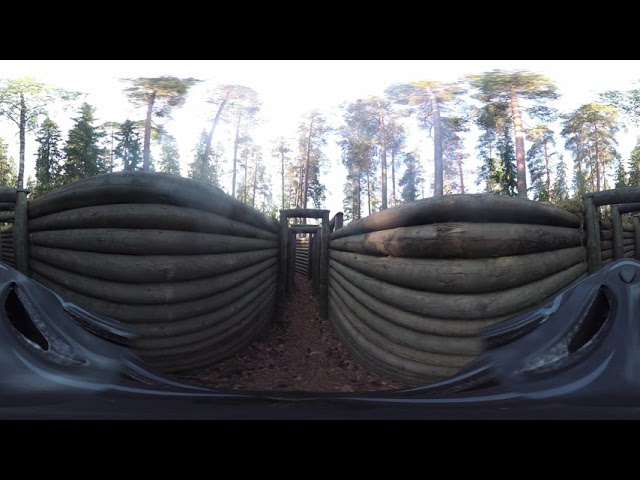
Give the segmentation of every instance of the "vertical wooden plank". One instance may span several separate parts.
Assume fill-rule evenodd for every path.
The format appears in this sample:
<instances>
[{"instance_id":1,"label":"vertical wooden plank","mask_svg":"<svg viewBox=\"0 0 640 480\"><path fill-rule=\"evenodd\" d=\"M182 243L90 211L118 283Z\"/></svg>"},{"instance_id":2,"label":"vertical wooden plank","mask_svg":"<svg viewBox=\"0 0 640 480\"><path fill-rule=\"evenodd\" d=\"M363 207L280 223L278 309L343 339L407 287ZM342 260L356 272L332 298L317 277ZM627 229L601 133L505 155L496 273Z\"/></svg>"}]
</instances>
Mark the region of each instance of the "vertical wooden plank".
<instances>
[{"instance_id":1,"label":"vertical wooden plank","mask_svg":"<svg viewBox=\"0 0 640 480\"><path fill-rule=\"evenodd\" d=\"M634 227L634 235L635 255L634 259L640 260L640 218L635 214L632 218L632 223Z\"/></svg>"},{"instance_id":2,"label":"vertical wooden plank","mask_svg":"<svg viewBox=\"0 0 640 480\"><path fill-rule=\"evenodd\" d=\"M619 205L611 205L612 224L613 246L613 258L616 259L624 258L624 253L623 232L621 215L619 211L618 206Z\"/></svg>"},{"instance_id":3,"label":"vertical wooden plank","mask_svg":"<svg viewBox=\"0 0 640 480\"><path fill-rule=\"evenodd\" d=\"M286 292L289 293L294 292L295 265L296 249L296 235L292 229L288 229L288 252L286 277Z\"/></svg>"},{"instance_id":4,"label":"vertical wooden plank","mask_svg":"<svg viewBox=\"0 0 640 480\"><path fill-rule=\"evenodd\" d=\"M329 220L329 212L324 212L322 216L320 260L320 280L319 284L320 306L320 318L328 318L328 279L329 257L329 237L330 233Z\"/></svg>"},{"instance_id":5,"label":"vertical wooden plank","mask_svg":"<svg viewBox=\"0 0 640 480\"><path fill-rule=\"evenodd\" d=\"M600 247L600 238L599 221L596 207L594 206L593 197L589 195L583 196L584 205L586 238L588 271L589 274L596 272L600 268L602 263Z\"/></svg>"},{"instance_id":6,"label":"vertical wooden plank","mask_svg":"<svg viewBox=\"0 0 640 480\"><path fill-rule=\"evenodd\" d=\"M18 189L15 207L14 234L14 245L16 269L22 273L28 276L28 249L27 208L27 197L29 190Z\"/></svg>"},{"instance_id":7,"label":"vertical wooden plank","mask_svg":"<svg viewBox=\"0 0 640 480\"><path fill-rule=\"evenodd\" d=\"M320 270L319 266L320 262L320 247L321 241L320 228L315 235L313 250L312 267L312 291L314 295L318 295L319 291Z\"/></svg>"},{"instance_id":8,"label":"vertical wooden plank","mask_svg":"<svg viewBox=\"0 0 640 480\"><path fill-rule=\"evenodd\" d=\"M281 309L284 308L286 293L286 282L287 260L287 243L289 226L288 228L288 218L285 212L281 210L280 213L280 233L279 237L280 243L279 256L278 283L278 304Z\"/></svg>"},{"instance_id":9,"label":"vertical wooden plank","mask_svg":"<svg viewBox=\"0 0 640 480\"><path fill-rule=\"evenodd\" d=\"M308 280L312 279L313 254L313 252L314 234L309 234L309 239L307 249L308 249L307 276Z\"/></svg>"}]
</instances>

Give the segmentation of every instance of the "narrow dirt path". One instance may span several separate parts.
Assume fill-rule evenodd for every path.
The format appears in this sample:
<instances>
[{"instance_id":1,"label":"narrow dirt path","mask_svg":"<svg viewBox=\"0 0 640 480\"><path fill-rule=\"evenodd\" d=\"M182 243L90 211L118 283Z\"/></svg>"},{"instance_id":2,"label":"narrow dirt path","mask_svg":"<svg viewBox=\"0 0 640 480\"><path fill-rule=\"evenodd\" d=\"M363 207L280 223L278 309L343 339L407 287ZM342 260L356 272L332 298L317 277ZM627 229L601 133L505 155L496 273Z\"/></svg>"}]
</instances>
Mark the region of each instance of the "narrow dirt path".
<instances>
[{"instance_id":1,"label":"narrow dirt path","mask_svg":"<svg viewBox=\"0 0 640 480\"><path fill-rule=\"evenodd\" d=\"M336 336L328 320L319 318L319 298L312 295L311 282L296 272L295 283L296 292L288 296L283 318L272 325L264 335L240 353L213 366L186 373L174 374L178 379L214 387L272 391L348 392L391 390L407 387L402 384L371 371L355 360Z\"/></svg>"}]
</instances>

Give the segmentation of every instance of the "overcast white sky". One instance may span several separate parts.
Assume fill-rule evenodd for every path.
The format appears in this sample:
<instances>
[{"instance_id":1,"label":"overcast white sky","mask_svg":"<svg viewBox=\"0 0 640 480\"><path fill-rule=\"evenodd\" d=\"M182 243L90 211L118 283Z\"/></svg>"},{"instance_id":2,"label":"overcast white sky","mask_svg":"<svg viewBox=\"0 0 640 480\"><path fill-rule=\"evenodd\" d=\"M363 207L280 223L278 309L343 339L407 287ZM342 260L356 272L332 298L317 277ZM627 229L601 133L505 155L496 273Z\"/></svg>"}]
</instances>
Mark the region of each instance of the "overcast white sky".
<instances>
[{"instance_id":1,"label":"overcast white sky","mask_svg":"<svg viewBox=\"0 0 640 480\"><path fill-rule=\"evenodd\" d=\"M640 78L640 60L161 60L0 60L0 78L34 77L38 80L70 90L88 93L87 101L94 106L99 121L122 121L126 118L140 118L144 112L135 112L124 95L121 78L150 77L169 75L207 80L194 89L184 107L174 112L172 122L166 127L178 140L184 165L191 161L191 152L202 129L209 128L211 115L202 101L205 90L218 83L246 85L257 91L262 102L263 131L255 135L256 140L270 140L280 135L291 137L295 136L300 116L314 109L336 112L340 104L370 95L380 95L390 84L424 79L454 81L468 74L481 73L496 69L533 71L544 74L555 80L561 97L556 107L566 112L594 100L600 91L633 89ZM332 158L328 205L333 213L342 208L340 198L344 176L338 166L339 158ZM626 159L635 142L635 131L624 137L620 135L620 151ZM0 136L15 149L17 145L17 136L3 125ZM35 146L27 145L27 173L33 172ZM270 160L270 148L264 146L263 157ZM433 156L426 151L423 160L428 162ZM470 152L476 147L469 144Z\"/></svg>"}]
</instances>

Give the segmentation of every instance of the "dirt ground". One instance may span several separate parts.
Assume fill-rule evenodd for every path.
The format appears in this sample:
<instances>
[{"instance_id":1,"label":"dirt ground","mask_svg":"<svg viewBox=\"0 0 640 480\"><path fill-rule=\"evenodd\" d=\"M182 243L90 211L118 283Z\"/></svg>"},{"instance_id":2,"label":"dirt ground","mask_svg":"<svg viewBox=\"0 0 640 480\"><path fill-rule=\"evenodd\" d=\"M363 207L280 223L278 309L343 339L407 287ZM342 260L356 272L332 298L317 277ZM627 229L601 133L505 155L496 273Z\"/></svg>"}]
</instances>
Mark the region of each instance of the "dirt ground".
<instances>
[{"instance_id":1,"label":"dirt ground","mask_svg":"<svg viewBox=\"0 0 640 480\"><path fill-rule=\"evenodd\" d=\"M220 387L241 390L329 392L357 392L401 389L408 386L371 371L353 358L334 333L328 319L319 318L319 299L312 294L311 282L296 272L295 283L295 292L288 296L283 318L273 323L261 337L247 348L234 356L212 366L194 371L173 375L181 380L213 387Z\"/></svg>"}]
</instances>

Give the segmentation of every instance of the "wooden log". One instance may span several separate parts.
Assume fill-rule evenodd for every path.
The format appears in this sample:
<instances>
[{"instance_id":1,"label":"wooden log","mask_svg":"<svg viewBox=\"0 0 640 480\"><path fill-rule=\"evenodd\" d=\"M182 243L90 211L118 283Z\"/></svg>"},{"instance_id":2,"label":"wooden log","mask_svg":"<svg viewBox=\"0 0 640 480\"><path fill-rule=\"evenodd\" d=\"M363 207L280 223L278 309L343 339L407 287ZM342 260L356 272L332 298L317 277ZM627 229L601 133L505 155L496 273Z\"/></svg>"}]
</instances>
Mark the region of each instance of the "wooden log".
<instances>
[{"instance_id":1,"label":"wooden log","mask_svg":"<svg viewBox=\"0 0 640 480\"><path fill-rule=\"evenodd\" d=\"M316 209L285 209L280 212L284 212L287 218L322 218L326 212L327 216L330 210Z\"/></svg>"},{"instance_id":2,"label":"wooden log","mask_svg":"<svg viewBox=\"0 0 640 480\"><path fill-rule=\"evenodd\" d=\"M334 217L335 223L334 231L343 228L343 212L337 212Z\"/></svg>"},{"instance_id":3,"label":"wooden log","mask_svg":"<svg viewBox=\"0 0 640 480\"><path fill-rule=\"evenodd\" d=\"M640 260L640 219L635 215L632 219L634 230L635 259Z\"/></svg>"},{"instance_id":4,"label":"wooden log","mask_svg":"<svg viewBox=\"0 0 640 480\"><path fill-rule=\"evenodd\" d=\"M453 368L445 369L433 367L402 359L373 344L361 335L350 323L345 317L341 310L341 307L334 295L332 295L330 301L340 329L344 332L343 338L348 338L348 343L344 344L349 347L354 344L361 348L384 364L388 364L400 371L407 372L402 376L402 381L407 381L404 375L420 378L420 383L440 380L454 375L459 369ZM382 372L394 378L399 378L394 376L393 370L385 370ZM364 363L369 366L372 364Z\"/></svg>"},{"instance_id":5,"label":"wooden log","mask_svg":"<svg viewBox=\"0 0 640 480\"><path fill-rule=\"evenodd\" d=\"M86 207L63 211L29 220L29 232L54 230L100 228L152 229L173 230L179 230L191 232L212 233L241 237L258 238L275 241L278 237L273 232L265 230L215 214L190 208L159 204L117 204Z\"/></svg>"},{"instance_id":6,"label":"wooden log","mask_svg":"<svg viewBox=\"0 0 640 480\"><path fill-rule=\"evenodd\" d=\"M268 281L275 273L275 269L269 268L244 283L208 297L191 301L161 305L128 305L105 301L81 294L76 291L60 286L42 275L33 273L32 278L54 291L64 298L90 311L127 323L171 322L209 313L221 308L257 287L263 282Z\"/></svg>"},{"instance_id":7,"label":"wooden log","mask_svg":"<svg viewBox=\"0 0 640 480\"><path fill-rule=\"evenodd\" d=\"M330 258L363 274L397 285L419 290L450 293L481 293L507 289L544 278L586 260L586 250L583 246L532 254L482 259L427 259L392 257L378 257L334 250L330 250Z\"/></svg>"},{"instance_id":8,"label":"wooden log","mask_svg":"<svg viewBox=\"0 0 640 480\"><path fill-rule=\"evenodd\" d=\"M208 313L173 322L159 322L135 324L129 324L128 327L138 336L137 345L141 348L155 348L168 347L181 344L182 340L192 339L192 335L209 328L213 327L231 317L249 305L255 304L262 295L269 291L272 298L276 296L276 283L274 279L265 282L246 294L241 296L219 309Z\"/></svg>"},{"instance_id":9,"label":"wooden log","mask_svg":"<svg viewBox=\"0 0 640 480\"><path fill-rule=\"evenodd\" d=\"M479 319L514 313L534 305L567 286L586 270L586 264L581 263L546 278L506 290L480 294L453 294L418 291L397 286L371 278L332 260L330 265L348 280L372 296L401 309L428 316L456 319Z\"/></svg>"},{"instance_id":10,"label":"wooden log","mask_svg":"<svg viewBox=\"0 0 640 480\"><path fill-rule=\"evenodd\" d=\"M354 222L339 230L334 231L330 238L334 239L382 230L437 223L470 222L493 223L522 223L577 228L582 224L579 217L561 208L535 201L499 195L481 194L462 194L428 198L384 210Z\"/></svg>"},{"instance_id":11,"label":"wooden log","mask_svg":"<svg viewBox=\"0 0 640 480\"><path fill-rule=\"evenodd\" d=\"M68 271L99 279L133 283L146 283L184 281L216 276L237 270L277 256L277 249L268 249L251 252L203 255L148 255L144 256L132 255L123 255L88 252L32 246L30 257Z\"/></svg>"},{"instance_id":12,"label":"wooden log","mask_svg":"<svg viewBox=\"0 0 640 480\"><path fill-rule=\"evenodd\" d=\"M4 213L0 214L0 222L14 222L15 220L15 213Z\"/></svg>"},{"instance_id":13,"label":"wooden log","mask_svg":"<svg viewBox=\"0 0 640 480\"><path fill-rule=\"evenodd\" d=\"M457 355L436 353L418 349L396 342L372 328L367 322L351 309L347 300L341 297L339 293L335 290L331 290L329 295L332 295L337 306L343 314L345 320L364 338L381 349L400 358L418 363L435 367L454 368L459 369L470 363L476 356Z\"/></svg>"},{"instance_id":14,"label":"wooden log","mask_svg":"<svg viewBox=\"0 0 640 480\"><path fill-rule=\"evenodd\" d=\"M621 214L629 213L640 212L640 203L627 203L625 204L620 204L619 203L618 208Z\"/></svg>"},{"instance_id":15,"label":"wooden log","mask_svg":"<svg viewBox=\"0 0 640 480\"><path fill-rule=\"evenodd\" d=\"M13 212L15 209L15 202L1 202L0 205L0 212Z\"/></svg>"},{"instance_id":16,"label":"wooden log","mask_svg":"<svg viewBox=\"0 0 640 480\"><path fill-rule=\"evenodd\" d=\"M596 206L629 203L640 203L640 187L624 187L620 188L587 193L585 196L592 197L593 201Z\"/></svg>"},{"instance_id":17,"label":"wooden log","mask_svg":"<svg viewBox=\"0 0 640 480\"><path fill-rule=\"evenodd\" d=\"M47 264L35 259L31 259L29 264L31 269L59 285L87 296L115 303L147 305L161 305L191 301L210 296L240 284L276 264L276 258L272 257L257 264L222 275L180 282L141 283L135 284L98 279L67 271Z\"/></svg>"},{"instance_id":18,"label":"wooden log","mask_svg":"<svg viewBox=\"0 0 640 480\"><path fill-rule=\"evenodd\" d=\"M612 262L614 260L611 256L610 258L604 259L602 261L602 266L605 266Z\"/></svg>"},{"instance_id":19,"label":"wooden log","mask_svg":"<svg viewBox=\"0 0 640 480\"><path fill-rule=\"evenodd\" d=\"M275 290L275 282L271 287L263 292L255 301L245 306L228 318L210 327L191 334L184 335L178 338L166 339L162 342L134 341L134 348L143 356L148 359L154 357L190 357L194 354L205 349L213 349L218 345L226 343L247 327L251 320L257 316L259 312L263 310L273 303ZM175 342L169 342L165 340L175 340Z\"/></svg>"},{"instance_id":20,"label":"wooden log","mask_svg":"<svg viewBox=\"0 0 640 480\"><path fill-rule=\"evenodd\" d=\"M625 252L623 258L634 258L635 256L635 250L633 250Z\"/></svg>"},{"instance_id":21,"label":"wooden log","mask_svg":"<svg viewBox=\"0 0 640 480\"><path fill-rule=\"evenodd\" d=\"M594 203L592 198L588 196L583 196L586 240L588 273L590 274L596 271L600 268L602 258L601 253L600 240L608 240L601 230L598 236L599 224L598 211Z\"/></svg>"},{"instance_id":22,"label":"wooden log","mask_svg":"<svg viewBox=\"0 0 640 480\"><path fill-rule=\"evenodd\" d=\"M606 259L613 258L613 250L611 249L607 250L603 250L601 254L601 258L602 260Z\"/></svg>"},{"instance_id":23,"label":"wooden log","mask_svg":"<svg viewBox=\"0 0 640 480\"><path fill-rule=\"evenodd\" d=\"M245 204L227 194L220 189L204 183L173 175L153 172L117 172L92 177L75 182L40 197L32 202L29 207L29 218L35 218L61 211L90 206L111 204L138 203L167 204L201 210L245 223L277 234L277 224Z\"/></svg>"},{"instance_id":24,"label":"wooden log","mask_svg":"<svg viewBox=\"0 0 640 480\"><path fill-rule=\"evenodd\" d=\"M0 187L0 203L4 203L13 204L17 201L17 194L18 190L14 188L10 187L2 186L4 187Z\"/></svg>"},{"instance_id":25,"label":"wooden log","mask_svg":"<svg viewBox=\"0 0 640 480\"><path fill-rule=\"evenodd\" d=\"M28 190L24 190L18 189L16 194L15 207L14 234L15 257L16 261L16 269L27 276L29 273L28 267L29 251L28 226L27 225L28 220L27 209L28 209L27 198Z\"/></svg>"},{"instance_id":26,"label":"wooden log","mask_svg":"<svg viewBox=\"0 0 640 480\"><path fill-rule=\"evenodd\" d=\"M294 284L295 250L295 234L293 230L289 229L288 234L288 248L287 271L287 279L286 283L287 287L287 293L290 293L294 291Z\"/></svg>"},{"instance_id":27,"label":"wooden log","mask_svg":"<svg viewBox=\"0 0 640 480\"><path fill-rule=\"evenodd\" d=\"M613 243L611 240L606 240L608 241L604 241L600 242L600 247L601 251L608 250L612 249Z\"/></svg>"},{"instance_id":28,"label":"wooden log","mask_svg":"<svg viewBox=\"0 0 640 480\"><path fill-rule=\"evenodd\" d=\"M625 245L623 251L624 249L624 253L630 252L631 251L635 251L635 246L633 245Z\"/></svg>"},{"instance_id":29,"label":"wooden log","mask_svg":"<svg viewBox=\"0 0 640 480\"><path fill-rule=\"evenodd\" d=\"M312 293L317 296L319 292L320 268L320 252L321 236L316 234L314 242L314 249L312 259Z\"/></svg>"},{"instance_id":30,"label":"wooden log","mask_svg":"<svg viewBox=\"0 0 640 480\"><path fill-rule=\"evenodd\" d=\"M318 230L318 226L316 225L293 225L289 227L296 233L314 233Z\"/></svg>"},{"instance_id":31,"label":"wooden log","mask_svg":"<svg viewBox=\"0 0 640 480\"><path fill-rule=\"evenodd\" d=\"M230 340L214 349L209 349L186 356L182 356L178 358L160 357L162 358L145 358L144 354L141 357L149 367L165 372L176 372L196 369L214 364L237 353L254 341L264 332L271 322L275 305L272 303L268 308L262 311L255 311L255 317L247 319L246 327L237 334Z\"/></svg>"},{"instance_id":32,"label":"wooden log","mask_svg":"<svg viewBox=\"0 0 640 480\"><path fill-rule=\"evenodd\" d=\"M624 254L622 222L620 214L618 210L617 205L612 205L611 208L612 221L613 241L613 247L612 245L614 259L623 258Z\"/></svg>"},{"instance_id":33,"label":"wooden log","mask_svg":"<svg viewBox=\"0 0 640 480\"><path fill-rule=\"evenodd\" d=\"M282 313L286 300L287 268L288 250L287 246L288 242L288 230L289 232L288 218L284 210L280 210L280 220L279 243L279 258L278 281L278 300L277 304L279 309L278 316Z\"/></svg>"},{"instance_id":34,"label":"wooden log","mask_svg":"<svg viewBox=\"0 0 640 480\"><path fill-rule=\"evenodd\" d=\"M599 222L601 230L612 230L613 226L612 222L601 221ZM622 222L622 228L623 232L632 232L634 231L633 226L632 224Z\"/></svg>"},{"instance_id":35,"label":"wooden log","mask_svg":"<svg viewBox=\"0 0 640 480\"><path fill-rule=\"evenodd\" d=\"M613 232L610 230L600 230L600 239L603 240L611 241L613 238Z\"/></svg>"},{"instance_id":36,"label":"wooden log","mask_svg":"<svg viewBox=\"0 0 640 480\"><path fill-rule=\"evenodd\" d=\"M371 255L388 255L400 257L433 258L486 258L535 253L578 246L583 243L579 229L551 226L520 224L454 223L432 225L405 227L340 238L331 241L331 248L338 250Z\"/></svg>"},{"instance_id":37,"label":"wooden log","mask_svg":"<svg viewBox=\"0 0 640 480\"><path fill-rule=\"evenodd\" d=\"M319 273L319 312L320 318L326 319L328 316L328 281L329 259L329 240L330 236L329 221L329 211L324 209L322 217L321 239L320 246Z\"/></svg>"},{"instance_id":38,"label":"wooden log","mask_svg":"<svg viewBox=\"0 0 640 480\"><path fill-rule=\"evenodd\" d=\"M97 228L95 229L73 229L35 232L29 234L30 244L54 248L77 250L92 252L134 255L173 255L234 253L252 251L277 247L277 241L205 233L149 229L142 230L110 228L106 229Z\"/></svg>"},{"instance_id":39,"label":"wooden log","mask_svg":"<svg viewBox=\"0 0 640 480\"><path fill-rule=\"evenodd\" d=\"M461 361L467 362L469 356L474 356L484 351L484 347L480 337L447 337L419 332L398 325L383 318L359 302L344 289L339 282L331 282L330 288L350 310L350 316L343 308L343 312L350 320L353 315L361 322L391 341L419 351L442 355L452 355L458 357Z\"/></svg>"}]
</instances>

